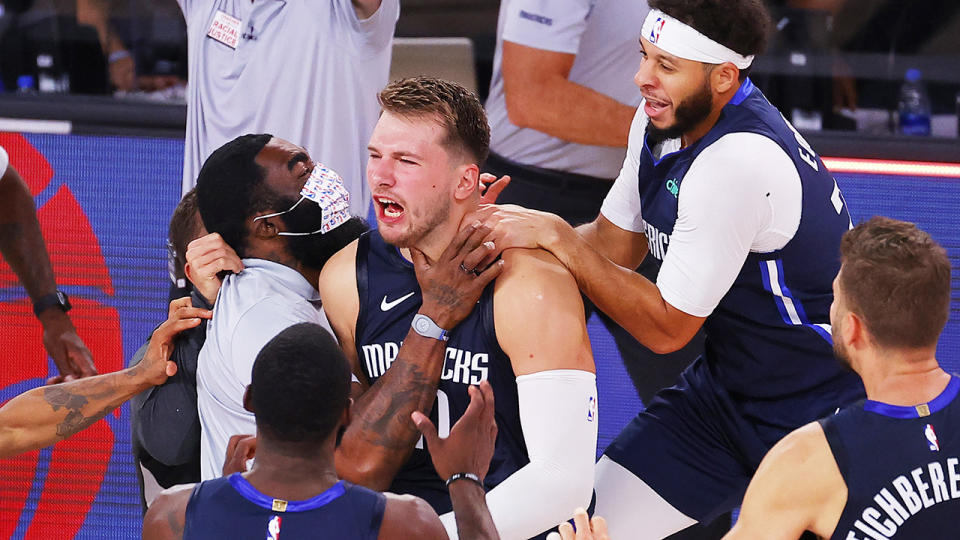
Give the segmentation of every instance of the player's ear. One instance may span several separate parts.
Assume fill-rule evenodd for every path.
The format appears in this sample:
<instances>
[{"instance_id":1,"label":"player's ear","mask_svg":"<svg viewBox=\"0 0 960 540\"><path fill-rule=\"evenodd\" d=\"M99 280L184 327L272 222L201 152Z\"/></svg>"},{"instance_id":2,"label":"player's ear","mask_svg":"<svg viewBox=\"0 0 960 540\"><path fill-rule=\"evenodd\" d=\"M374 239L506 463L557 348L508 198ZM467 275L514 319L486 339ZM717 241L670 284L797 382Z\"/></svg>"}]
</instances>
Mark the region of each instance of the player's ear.
<instances>
[{"instance_id":1,"label":"player's ear","mask_svg":"<svg viewBox=\"0 0 960 540\"><path fill-rule=\"evenodd\" d=\"M454 193L455 199L459 201L467 199L471 197L478 196L479 192L479 178L480 174L478 165L474 163L461 165L457 168L458 176L458 182Z\"/></svg>"},{"instance_id":2,"label":"player's ear","mask_svg":"<svg viewBox=\"0 0 960 540\"><path fill-rule=\"evenodd\" d=\"M862 349L871 339L862 319L853 312L849 310L844 316L844 330L843 334L848 346L858 349Z\"/></svg>"},{"instance_id":3,"label":"player's ear","mask_svg":"<svg viewBox=\"0 0 960 540\"><path fill-rule=\"evenodd\" d=\"M252 402L252 392L253 394L252 385L247 385L246 389L245 389L242 401L244 409L251 413L256 414Z\"/></svg>"},{"instance_id":4,"label":"player's ear","mask_svg":"<svg viewBox=\"0 0 960 540\"><path fill-rule=\"evenodd\" d=\"M710 83L715 93L720 94L726 93L735 88L739 82L739 76L740 72L738 68L730 62L727 62L713 67L709 73Z\"/></svg>"}]
</instances>

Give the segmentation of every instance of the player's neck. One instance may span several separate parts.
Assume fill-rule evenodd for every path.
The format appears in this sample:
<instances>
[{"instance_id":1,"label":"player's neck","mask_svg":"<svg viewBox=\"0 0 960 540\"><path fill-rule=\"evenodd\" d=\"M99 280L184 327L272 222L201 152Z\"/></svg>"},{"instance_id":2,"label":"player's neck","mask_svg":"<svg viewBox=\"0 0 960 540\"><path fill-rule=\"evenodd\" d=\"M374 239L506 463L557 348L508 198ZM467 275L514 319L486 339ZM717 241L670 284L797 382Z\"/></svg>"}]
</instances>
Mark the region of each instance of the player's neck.
<instances>
[{"instance_id":1,"label":"player's neck","mask_svg":"<svg viewBox=\"0 0 960 540\"><path fill-rule=\"evenodd\" d=\"M443 252L457 235L462 225L465 214L463 211L457 212L458 207L454 206L448 219L436 226L422 237L415 247L425 254L428 262L432 263L437 260ZM412 260L408 248L401 248L402 255L408 260Z\"/></svg>"},{"instance_id":2,"label":"player's neck","mask_svg":"<svg viewBox=\"0 0 960 540\"><path fill-rule=\"evenodd\" d=\"M339 480L335 470L333 449L331 445L323 444L314 455L295 455L270 446L261 440L258 444L254 466L250 471L244 474L245 479L259 491L268 496L289 501L309 499L329 489Z\"/></svg>"},{"instance_id":3,"label":"player's neck","mask_svg":"<svg viewBox=\"0 0 960 540\"><path fill-rule=\"evenodd\" d=\"M934 356L935 349L915 351L901 351L871 358L871 366L861 374L868 399L896 406L912 406L929 402L943 392L952 377L940 367Z\"/></svg>"}]
</instances>

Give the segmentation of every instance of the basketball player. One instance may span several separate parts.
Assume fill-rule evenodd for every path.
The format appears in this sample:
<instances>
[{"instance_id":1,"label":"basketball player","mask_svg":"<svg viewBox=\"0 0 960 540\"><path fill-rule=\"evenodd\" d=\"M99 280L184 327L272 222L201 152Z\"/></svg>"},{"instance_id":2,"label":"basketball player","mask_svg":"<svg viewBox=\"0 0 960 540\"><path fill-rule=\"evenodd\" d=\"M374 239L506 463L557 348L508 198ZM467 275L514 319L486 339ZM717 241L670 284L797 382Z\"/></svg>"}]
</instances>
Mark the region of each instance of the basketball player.
<instances>
[{"instance_id":1,"label":"basketball player","mask_svg":"<svg viewBox=\"0 0 960 540\"><path fill-rule=\"evenodd\" d=\"M486 223L494 229L489 238L499 249L542 246L563 262L592 302L657 353L678 350L703 326L706 336L705 354L686 369L674 387L661 391L606 450L596 471L596 513L607 518L611 538L661 538L697 522L707 522L738 505L750 478L768 449L787 433L863 396L858 378L842 370L833 359L829 320L832 281L837 272L840 237L850 226L850 218L839 188L814 151L746 77L754 56L763 49L769 22L761 0L651 0L640 41L644 56L634 80L645 97L632 125L626 161L596 220L575 230L554 215L512 207L490 207ZM656 284L632 271L647 254L662 264Z\"/></svg>"},{"instance_id":2,"label":"basketball player","mask_svg":"<svg viewBox=\"0 0 960 540\"><path fill-rule=\"evenodd\" d=\"M738 522L726 539L796 539L807 529L820 537L849 540L900 538L943 538L955 535L960 505L960 377L944 372L935 358L937 341L950 313L951 267L945 251L927 234L911 224L876 216L845 234L841 246L842 269L834 282L834 298L831 314L835 353L862 378L868 399L793 432L778 443L764 459L746 493Z\"/></svg>"},{"instance_id":3,"label":"basketball player","mask_svg":"<svg viewBox=\"0 0 960 540\"><path fill-rule=\"evenodd\" d=\"M479 165L488 153L489 129L480 101L459 85L435 79L417 78L392 83L379 96L384 109L369 145L368 181L374 195L379 231L372 232L335 254L325 265L318 283L324 310L360 382L355 384L357 419L346 431L337 452L337 469L342 478L373 489L414 494L428 501L438 511L451 538L457 534L445 479L432 466L418 431L408 419L410 402L429 412L442 436L468 406L467 386L489 380L497 399L499 437L487 481L489 509L501 537L528 539L567 519L572 508L590 504L598 424L595 374L580 295L570 274L553 257L543 251L513 250L503 254L502 273L460 324L431 319L423 312L421 288L415 276L450 266L481 281L501 267L477 268L477 263L491 251L464 249L459 265L447 265L464 244L470 246L490 231L469 221L459 234L464 217L479 208ZM204 280L235 263L235 254L213 235L193 242L186 258ZM432 341L442 354L426 355L424 341Z\"/></svg>"},{"instance_id":4,"label":"basketball player","mask_svg":"<svg viewBox=\"0 0 960 540\"><path fill-rule=\"evenodd\" d=\"M256 462L250 472L169 489L159 496L144 517L144 539L204 539L217 538L246 539L313 538L402 539L409 538L442 539L447 536L435 512L423 501L414 497L378 493L338 479L334 466L334 450L339 438L350 419L350 368L332 336L318 324L300 323L282 331L262 348L255 361L243 403L255 414L258 437ZM460 469L459 473L479 479L484 478L496 431L489 385L472 389L470 408L454 437L466 437L471 446L444 447L455 455L436 456L439 466L473 464L472 470ZM496 538L492 523L484 511L483 492L476 482L459 482L454 494L471 512L460 524L465 537ZM474 461L474 454L487 458Z\"/></svg>"},{"instance_id":5,"label":"basketball player","mask_svg":"<svg viewBox=\"0 0 960 540\"><path fill-rule=\"evenodd\" d=\"M489 128L479 99L457 84L429 78L414 78L391 83L379 95L383 111L369 144L368 177L379 227L334 255L321 272L320 292L328 318L365 391L359 401L396 399L378 390L385 378L402 377L419 390L428 389L436 397L430 415L442 435L467 407L469 385L489 380L495 394L499 437L486 482L488 506L501 537L511 539L535 536L567 518L572 508L589 505L597 438L597 403L593 360L576 283L555 258L540 250L509 250L502 255L503 270L494 284L486 289L470 315L454 328L436 323L418 314L422 295L413 269L448 260L451 244L466 217L479 207L479 166L488 154ZM445 479L431 466L425 445L412 437L407 448L392 448L392 457L366 456L350 450L354 439L376 440L380 427L372 423L347 430L338 455L338 468L345 477L359 476L365 485L389 486L391 491L419 495L440 512L450 511ZM425 373L409 369L404 339L412 325L416 333L439 340L446 348L445 358L431 364ZM482 252L461 262L460 271L477 274ZM451 513L441 516L451 538L456 536ZM468 221L463 228L485 236L489 231Z\"/></svg>"}]
</instances>

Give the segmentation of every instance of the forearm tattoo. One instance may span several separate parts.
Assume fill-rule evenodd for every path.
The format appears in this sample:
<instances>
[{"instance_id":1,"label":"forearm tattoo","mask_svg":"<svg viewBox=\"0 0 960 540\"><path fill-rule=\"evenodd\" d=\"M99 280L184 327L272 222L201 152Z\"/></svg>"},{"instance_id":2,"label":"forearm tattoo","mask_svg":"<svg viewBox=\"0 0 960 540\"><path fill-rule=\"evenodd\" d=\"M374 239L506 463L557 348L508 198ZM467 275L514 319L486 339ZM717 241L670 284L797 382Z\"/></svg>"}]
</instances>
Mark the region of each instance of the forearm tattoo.
<instances>
[{"instance_id":1,"label":"forearm tattoo","mask_svg":"<svg viewBox=\"0 0 960 540\"><path fill-rule=\"evenodd\" d=\"M56 434L60 437L68 437L88 427L105 416L116 407L109 405L89 416L83 409L90 403L88 398L101 399L110 395L110 391L100 388L94 388L87 395L73 392L60 384L44 388L44 399L51 407L53 411L59 411L62 407L68 411L63 421L56 425Z\"/></svg>"}]
</instances>

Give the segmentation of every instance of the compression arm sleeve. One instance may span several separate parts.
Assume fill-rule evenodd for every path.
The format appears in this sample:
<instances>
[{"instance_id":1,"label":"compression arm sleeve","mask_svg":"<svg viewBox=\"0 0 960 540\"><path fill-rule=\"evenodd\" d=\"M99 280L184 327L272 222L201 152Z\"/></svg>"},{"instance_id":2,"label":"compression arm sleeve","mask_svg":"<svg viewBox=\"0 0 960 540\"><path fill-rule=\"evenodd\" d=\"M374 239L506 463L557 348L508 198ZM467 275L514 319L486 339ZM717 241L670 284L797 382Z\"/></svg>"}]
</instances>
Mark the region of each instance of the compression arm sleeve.
<instances>
[{"instance_id":1,"label":"compression arm sleeve","mask_svg":"<svg viewBox=\"0 0 960 540\"><path fill-rule=\"evenodd\" d=\"M500 536L505 540L530 538L568 519L576 507L588 507L592 494L598 427L596 379L594 373L578 370L550 370L517 377L520 420L530 461L487 494L488 507ZM451 539L457 539L456 524L451 512L441 517Z\"/></svg>"}]
</instances>

